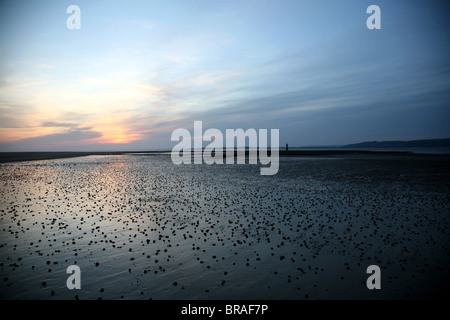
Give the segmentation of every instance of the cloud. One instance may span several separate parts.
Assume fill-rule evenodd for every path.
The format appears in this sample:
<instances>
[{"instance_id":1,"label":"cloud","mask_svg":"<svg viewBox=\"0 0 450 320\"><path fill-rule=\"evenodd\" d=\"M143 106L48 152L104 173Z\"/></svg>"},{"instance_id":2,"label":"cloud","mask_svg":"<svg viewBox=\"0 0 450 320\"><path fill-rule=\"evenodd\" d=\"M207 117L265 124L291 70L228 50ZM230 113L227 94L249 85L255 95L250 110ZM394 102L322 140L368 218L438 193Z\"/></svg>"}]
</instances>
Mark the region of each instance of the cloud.
<instances>
[{"instance_id":1,"label":"cloud","mask_svg":"<svg viewBox=\"0 0 450 320\"><path fill-rule=\"evenodd\" d=\"M353 142L350 127L354 137L374 136L369 139L389 139L388 135L397 136L401 130L419 135L435 124L436 131L448 123L449 53L447 20L439 6L412 5L384 4L385 19L382 30L371 32L365 28L365 8L356 4L342 6L330 1L325 4L302 5L294 1L281 5L268 0L265 4L249 2L180 4L179 10L171 4L151 4L143 1L132 8L117 4L110 4L106 14L104 4L93 4L89 12L94 12L99 23L85 25L80 32L52 32L55 19L45 18L39 28L25 24L9 23L35 14L35 10L9 10L11 14L0 23L14 28L0 36L8 49L0 52L0 141L14 141L23 146L43 145L43 149L58 148L131 148L166 147L171 145L170 134L175 128L192 128L193 120L204 120L204 127L227 128L281 128L280 133L303 143L312 144L340 139L345 143ZM388 17L401 9L402 14L394 19ZM422 23L411 24L418 16Z\"/></svg>"},{"instance_id":2,"label":"cloud","mask_svg":"<svg viewBox=\"0 0 450 320\"><path fill-rule=\"evenodd\" d=\"M77 127L78 125L73 123L55 122L44 122L42 125L42 127Z\"/></svg>"},{"instance_id":3,"label":"cloud","mask_svg":"<svg viewBox=\"0 0 450 320\"><path fill-rule=\"evenodd\" d=\"M7 87L9 84L8 80L3 78L0 78L0 89L4 87Z\"/></svg>"},{"instance_id":4,"label":"cloud","mask_svg":"<svg viewBox=\"0 0 450 320\"><path fill-rule=\"evenodd\" d=\"M133 27L137 27L141 28L145 30L150 30L155 28L155 23L152 22L147 20L141 20L129 19L127 20L123 20L119 21L119 23L123 23L127 25L129 25Z\"/></svg>"},{"instance_id":5,"label":"cloud","mask_svg":"<svg viewBox=\"0 0 450 320\"><path fill-rule=\"evenodd\" d=\"M10 103L2 99L0 102L0 128L23 128L30 127L31 125L29 118L30 113L34 112L34 108L26 104L16 103Z\"/></svg>"},{"instance_id":6,"label":"cloud","mask_svg":"<svg viewBox=\"0 0 450 320\"><path fill-rule=\"evenodd\" d=\"M43 63L39 63L41 64L37 64L36 67L36 68L43 69L54 69L57 67L49 64Z\"/></svg>"},{"instance_id":7,"label":"cloud","mask_svg":"<svg viewBox=\"0 0 450 320\"><path fill-rule=\"evenodd\" d=\"M29 127L23 123L24 122L19 119L18 119L16 115L12 116L3 116L3 114L0 118L0 128L24 128Z\"/></svg>"},{"instance_id":8,"label":"cloud","mask_svg":"<svg viewBox=\"0 0 450 320\"><path fill-rule=\"evenodd\" d=\"M0 152L15 151L21 151L25 150L30 151L69 151L73 150L73 146L80 146L92 144L96 138L100 138L102 136L99 132L87 130L69 130L68 132L57 134L53 134L30 138L19 140L12 143L6 143L0 144Z\"/></svg>"}]
</instances>

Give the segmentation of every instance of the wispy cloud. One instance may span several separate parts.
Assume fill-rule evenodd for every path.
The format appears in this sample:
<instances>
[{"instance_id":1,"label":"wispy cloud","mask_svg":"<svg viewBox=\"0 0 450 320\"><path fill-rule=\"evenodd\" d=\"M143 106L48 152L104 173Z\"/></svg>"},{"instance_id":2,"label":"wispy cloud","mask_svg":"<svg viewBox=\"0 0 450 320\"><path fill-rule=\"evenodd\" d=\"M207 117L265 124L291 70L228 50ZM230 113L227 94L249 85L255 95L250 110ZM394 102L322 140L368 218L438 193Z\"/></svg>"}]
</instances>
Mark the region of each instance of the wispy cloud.
<instances>
[{"instance_id":1,"label":"wispy cloud","mask_svg":"<svg viewBox=\"0 0 450 320\"><path fill-rule=\"evenodd\" d=\"M79 126L78 125L73 123L55 122L45 122L40 126L45 127L67 127L71 128Z\"/></svg>"},{"instance_id":2,"label":"wispy cloud","mask_svg":"<svg viewBox=\"0 0 450 320\"><path fill-rule=\"evenodd\" d=\"M154 29L156 24L154 22L147 20L148 21L142 20L136 20L131 19L127 20L122 20L118 22L130 25L134 27L138 27L143 29L148 30Z\"/></svg>"},{"instance_id":3,"label":"wispy cloud","mask_svg":"<svg viewBox=\"0 0 450 320\"><path fill-rule=\"evenodd\" d=\"M39 151L47 151L60 150L71 151L73 146L82 146L91 144L96 142L95 139L101 137L101 133L93 131L81 130L70 130L63 133L46 135L30 138L18 140L13 143L4 143L0 144L0 150L5 151L16 151L20 150Z\"/></svg>"},{"instance_id":4,"label":"wispy cloud","mask_svg":"<svg viewBox=\"0 0 450 320\"><path fill-rule=\"evenodd\" d=\"M12 1L0 24L8 33L0 34L0 143L13 142L24 148L32 141L44 148L46 143L54 149L62 141L75 148L102 146L141 149L171 146L170 133L175 128L192 126L194 120L203 120L206 126L221 128L279 128L283 139L288 136L291 144L343 143L356 136L375 139L414 135L448 134L450 73L447 19L438 7L403 1L390 2L382 0L384 19L382 30L370 31L365 28L365 7L358 2L310 1L250 1L152 2L138 0L133 6L126 5L125 1L106 2L98 1L84 4L82 30L70 31L53 17L54 5L50 2L22 9ZM31 14L39 19L39 27L26 19ZM403 12L394 19L389 16L393 12ZM422 19L420 24L410 24L418 18Z\"/></svg>"},{"instance_id":5,"label":"wispy cloud","mask_svg":"<svg viewBox=\"0 0 450 320\"><path fill-rule=\"evenodd\" d=\"M37 63L36 68L43 69L55 69L56 67L56 66L44 63L40 63L42 64L38 64Z\"/></svg>"}]
</instances>

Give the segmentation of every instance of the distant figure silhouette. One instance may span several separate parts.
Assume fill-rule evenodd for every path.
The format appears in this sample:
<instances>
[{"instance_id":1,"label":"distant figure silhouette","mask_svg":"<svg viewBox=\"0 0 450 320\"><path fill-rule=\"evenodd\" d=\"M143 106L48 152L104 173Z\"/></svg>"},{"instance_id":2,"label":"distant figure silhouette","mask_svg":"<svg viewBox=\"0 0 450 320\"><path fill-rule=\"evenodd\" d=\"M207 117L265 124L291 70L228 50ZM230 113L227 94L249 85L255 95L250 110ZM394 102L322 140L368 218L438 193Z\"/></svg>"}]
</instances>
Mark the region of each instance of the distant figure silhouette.
<instances>
[{"instance_id":1,"label":"distant figure silhouette","mask_svg":"<svg viewBox=\"0 0 450 320\"><path fill-rule=\"evenodd\" d=\"M288 144L286 142L286 151L288 151Z\"/></svg>"}]
</instances>

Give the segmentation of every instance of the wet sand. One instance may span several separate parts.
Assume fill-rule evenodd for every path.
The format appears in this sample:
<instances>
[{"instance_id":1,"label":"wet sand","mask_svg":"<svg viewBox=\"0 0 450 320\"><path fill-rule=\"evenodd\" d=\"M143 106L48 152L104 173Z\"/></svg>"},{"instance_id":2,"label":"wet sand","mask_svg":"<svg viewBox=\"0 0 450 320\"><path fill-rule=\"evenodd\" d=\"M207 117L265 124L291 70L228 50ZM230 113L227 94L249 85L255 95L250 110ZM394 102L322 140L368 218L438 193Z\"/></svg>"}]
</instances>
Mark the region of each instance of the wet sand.
<instances>
[{"instance_id":1,"label":"wet sand","mask_svg":"<svg viewBox=\"0 0 450 320\"><path fill-rule=\"evenodd\" d=\"M104 154L60 159L6 163L0 164L0 299L326 299L407 299L439 297L449 285L450 240L449 236L450 210L450 158L399 154L365 154L337 154L280 157L280 171L274 176L261 176L256 165L173 165L169 155ZM366 288L366 268L373 263L381 267L381 290L371 291ZM73 263L81 267L81 290L68 290L66 268Z\"/></svg>"},{"instance_id":2,"label":"wet sand","mask_svg":"<svg viewBox=\"0 0 450 320\"><path fill-rule=\"evenodd\" d=\"M133 152L0 152L0 163L27 161L58 159L59 159L88 156L93 155L120 155L129 153ZM146 153L150 153L157 154L165 151L150 151Z\"/></svg>"},{"instance_id":3,"label":"wet sand","mask_svg":"<svg viewBox=\"0 0 450 320\"><path fill-rule=\"evenodd\" d=\"M59 159L97 155L123 155L127 154L140 155L159 155L168 153L171 151L123 151L121 152L0 152L0 163L28 161L43 160ZM375 151L353 150L341 150L338 149L334 150L289 150L290 151L282 150L278 151L280 156L356 156L375 155L379 156L386 155L407 155L414 156L415 154L404 152L391 152ZM246 151L246 155L248 156L248 151ZM268 153L270 156L270 151Z\"/></svg>"}]
</instances>

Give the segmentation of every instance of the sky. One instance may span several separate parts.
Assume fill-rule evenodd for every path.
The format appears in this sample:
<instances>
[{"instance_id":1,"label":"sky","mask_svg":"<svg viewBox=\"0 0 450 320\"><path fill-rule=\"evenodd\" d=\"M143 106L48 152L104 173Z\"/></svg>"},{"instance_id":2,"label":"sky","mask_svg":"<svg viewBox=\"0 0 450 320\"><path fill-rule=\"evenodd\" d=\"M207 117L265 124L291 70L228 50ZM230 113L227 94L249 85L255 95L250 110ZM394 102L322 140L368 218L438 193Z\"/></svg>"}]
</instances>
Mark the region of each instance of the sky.
<instances>
[{"instance_id":1,"label":"sky","mask_svg":"<svg viewBox=\"0 0 450 320\"><path fill-rule=\"evenodd\" d=\"M450 63L448 1L410 0L220 0L177 0L118 1L45 0L41 1L1 0L0 5L0 151L108 151L169 150L177 143L171 141L171 133L179 127L192 131L195 119L203 121L203 128L232 129L280 129L280 145L300 146L339 145L368 141L450 138ZM366 8L377 4L381 10L381 29L368 30ZM65 11L71 4L80 7L80 29L69 29L65 22L72 14Z\"/></svg>"}]
</instances>

